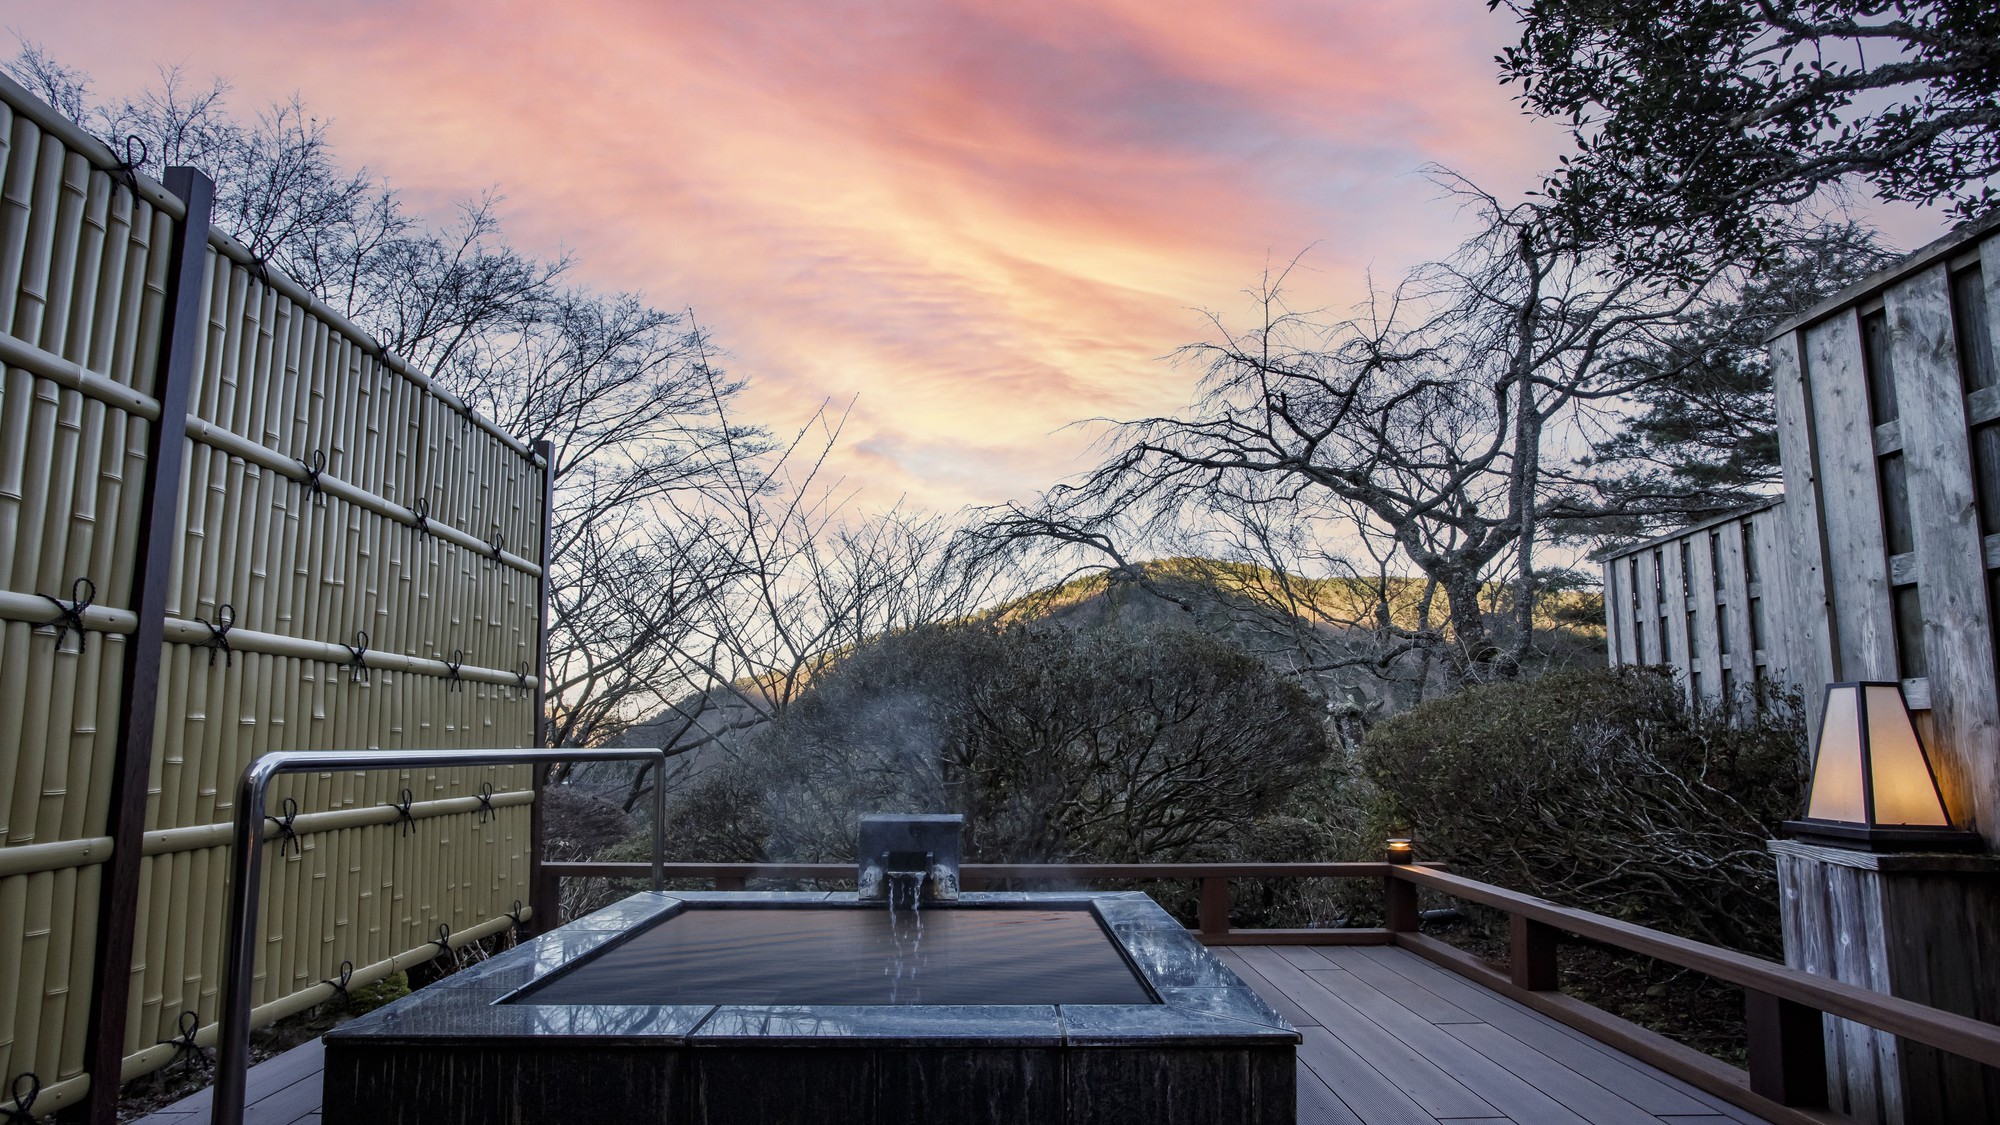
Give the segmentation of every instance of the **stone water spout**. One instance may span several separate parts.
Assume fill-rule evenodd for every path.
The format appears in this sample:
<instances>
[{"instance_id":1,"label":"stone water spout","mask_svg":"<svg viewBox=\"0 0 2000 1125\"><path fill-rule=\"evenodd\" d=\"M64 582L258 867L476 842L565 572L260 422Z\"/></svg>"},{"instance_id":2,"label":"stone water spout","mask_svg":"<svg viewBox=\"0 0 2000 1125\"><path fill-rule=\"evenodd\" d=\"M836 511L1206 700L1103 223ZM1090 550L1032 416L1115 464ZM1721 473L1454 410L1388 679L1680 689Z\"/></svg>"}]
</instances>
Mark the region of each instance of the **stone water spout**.
<instances>
[{"instance_id":1,"label":"stone water spout","mask_svg":"<svg viewBox=\"0 0 2000 1125\"><path fill-rule=\"evenodd\" d=\"M959 873L963 816L956 814L877 814L860 817L859 831L858 899L863 902L887 902L892 910L937 902L951 902L959 899Z\"/></svg>"}]
</instances>

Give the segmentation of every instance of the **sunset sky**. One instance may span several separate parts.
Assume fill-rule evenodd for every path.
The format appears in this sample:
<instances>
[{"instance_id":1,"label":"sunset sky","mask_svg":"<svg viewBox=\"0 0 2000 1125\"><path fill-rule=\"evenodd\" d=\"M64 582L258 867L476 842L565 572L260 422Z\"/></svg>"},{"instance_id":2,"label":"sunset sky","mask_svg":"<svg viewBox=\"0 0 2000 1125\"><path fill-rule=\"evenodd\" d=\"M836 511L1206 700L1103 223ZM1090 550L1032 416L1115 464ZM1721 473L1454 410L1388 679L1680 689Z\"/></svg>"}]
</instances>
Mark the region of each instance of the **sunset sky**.
<instances>
[{"instance_id":1,"label":"sunset sky","mask_svg":"<svg viewBox=\"0 0 2000 1125\"><path fill-rule=\"evenodd\" d=\"M582 281L642 291L657 305L691 306L753 388L749 413L776 428L797 423L822 401L858 399L835 467L868 506L908 499L944 509L1023 496L1085 465L1088 430L1064 428L1080 418L1170 411L1186 400L1194 375L1163 357L1208 331L1200 309L1234 313L1262 268L1308 249L1300 301L1344 310L1362 294L1368 269L1385 279L1450 250L1464 232L1454 207L1415 170L1442 162L1506 197L1528 189L1561 149L1561 131L1521 116L1492 75L1513 27L1478 0L1216 3L1200 0L681 2L677 0L65 0L0 0L6 27L93 76L100 97L136 91L162 63L230 79L239 116L295 91L334 127L341 156L387 176L420 211L444 217L454 199L498 186L509 236L532 252L576 251ZM1903 228L1918 241L1944 225L1929 217Z\"/></svg>"}]
</instances>

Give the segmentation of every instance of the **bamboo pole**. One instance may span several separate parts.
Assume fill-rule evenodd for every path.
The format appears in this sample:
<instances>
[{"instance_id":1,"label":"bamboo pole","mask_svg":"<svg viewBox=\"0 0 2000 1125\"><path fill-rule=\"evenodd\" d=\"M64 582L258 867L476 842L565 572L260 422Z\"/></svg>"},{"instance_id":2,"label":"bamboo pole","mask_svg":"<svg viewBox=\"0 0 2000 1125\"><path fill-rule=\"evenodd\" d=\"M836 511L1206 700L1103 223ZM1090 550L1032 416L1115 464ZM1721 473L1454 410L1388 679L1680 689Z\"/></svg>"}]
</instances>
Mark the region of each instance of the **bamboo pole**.
<instances>
[{"instance_id":1,"label":"bamboo pole","mask_svg":"<svg viewBox=\"0 0 2000 1125\"><path fill-rule=\"evenodd\" d=\"M15 1065L14 1056L16 1043L22 1039L21 1002L24 959L23 954L28 924L28 903L31 874L0 878L0 1038L0 1070L12 1075L26 1068Z\"/></svg>"},{"instance_id":2,"label":"bamboo pole","mask_svg":"<svg viewBox=\"0 0 2000 1125\"><path fill-rule=\"evenodd\" d=\"M40 151L36 164L28 207L28 229L19 279L19 289L10 335L39 344L46 299L54 237L56 202L61 183L63 151L59 140L43 135L38 141Z\"/></svg>"},{"instance_id":3,"label":"bamboo pole","mask_svg":"<svg viewBox=\"0 0 2000 1125\"><path fill-rule=\"evenodd\" d=\"M13 576L7 588L26 588L25 592L68 591L54 584L61 576L49 574L51 560L46 557L45 529L49 514L46 501L56 436L55 417L59 390L51 384L36 379L27 386L28 413L24 465L20 480L22 501L14 546Z\"/></svg>"},{"instance_id":4,"label":"bamboo pole","mask_svg":"<svg viewBox=\"0 0 2000 1125\"><path fill-rule=\"evenodd\" d=\"M0 526L16 537L15 549L0 550L0 590L12 591L16 585L18 537L27 514L26 474L28 462L28 435L33 407L35 378L26 371L9 366L0 375Z\"/></svg>"},{"instance_id":5,"label":"bamboo pole","mask_svg":"<svg viewBox=\"0 0 2000 1125\"><path fill-rule=\"evenodd\" d=\"M7 164L4 185L0 187L0 326L12 325L17 307L23 267L26 259L33 186L40 149L40 130L30 121L15 115L10 105L4 118L8 126Z\"/></svg>"},{"instance_id":6,"label":"bamboo pole","mask_svg":"<svg viewBox=\"0 0 2000 1125\"><path fill-rule=\"evenodd\" d=\"M64 1077L80 1069L81 1058L66 1066L65 1045L68 1040L65 1024L72 992L87 992L88 982L72 982L72 955L76 942L67 938L76 933L78 869L71 868L52 873L44 971L44 988L40 1001L37 1050L38 1072ZM82 983L85 987L73 988L73 983Z\"/></svg>"},{"instance_id":7,"label":"bamboo pole","mask_svg":"<svg viewBox=\"0 0 2000 1125\"><path fill-rule=\"evenodd\" d=\"M80 238L75 248L73 274L70 283L70 311L64 330L65 346L60 352L77 363L87 363L93 341L96 318L102 312L114 308L100 289L111 228L113 185L110 176L92 171L87 160L72 154L84 175Z\"/></svg>"},{"instance_id":8,"label":"bamboo pole","mask_svg":"<svg viewBox=\"0 0 2000 1125\"><path fill-rule=\"evenodd\" d=\"M127 307L137 296L138 290L133 283L137 275L129 267L135 248L134 223L140 212L136 197L130 192L115 190L107 176L103 181L106 197L103 220L103 252L95 267L96 277L86 347L77 360L85 367L116 378L113 365L117 352L117 335Z\"/></svg>"},{"instance_id":9,"label":"bamboo pole","mask_svg":"<svg viewBox=\"0 0 2000 1125\"><path fill-rule=\"evenodd\" d=\"M69 358L69 341L79 255L85 234L84 221L89 191L89 163L78 154L65 152L61 164L61 177L58 191L41 343L45 350Z\"/></svg>"},{"instance_id":10,"label":"bamboo pole","mask_svg":"<svg viewBox=\"0 0 2000 1125\"><path fill-rule=\"evenodd\" d=\"M103 873L98 867L75 871L74 916L71 932L77 939L68 943L71 959L68 969L69 987L67 991L59 1077L63 1079L79 1074L87 1068L91 1009L99 983L90 976L92 965L89 945L83 945L83 935L96 936L100 921Z\"/></svg>"}]
</instances>

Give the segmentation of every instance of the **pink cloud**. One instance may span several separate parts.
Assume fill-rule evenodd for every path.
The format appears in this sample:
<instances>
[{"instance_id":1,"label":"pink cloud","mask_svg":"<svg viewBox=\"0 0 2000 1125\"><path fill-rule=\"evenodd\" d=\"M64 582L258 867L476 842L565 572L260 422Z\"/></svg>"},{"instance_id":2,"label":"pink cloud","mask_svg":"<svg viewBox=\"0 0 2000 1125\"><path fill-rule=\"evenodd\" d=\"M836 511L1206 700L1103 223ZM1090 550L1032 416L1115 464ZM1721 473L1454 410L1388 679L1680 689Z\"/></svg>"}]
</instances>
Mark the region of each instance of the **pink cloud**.
<instances>
[{"instance_id":1,"label":"pink cloud","mask_svg":"<svg viewBox=\"0 0 2000 1125\"><path fill-rule=\"evenodd\" d=\"M95 73L106 91L137 87L157 60L233 77L240 111L295 89L336 124L343 155L389 175L426 209L495 183L508 195L508 228L527 247L579 251L583 279L694 307L753 383L754 409L778 425L798 421L824 400L860 396L841 469L870 498L948 506L1020 496L1077 467L1088 438L1071 420L1169 410L1185 399L1194 375L1160 359L1205 330L1197 308L1232 308L1266 262L1318 243L1300 280L1306 302L1346 307L1370 264L1387 274L1452 247L1454 211L1411 171L1441 160L1507 191L1525 187L1554 150L1553 131L1520 117L1490 74L1509 27L1470 0L1365 3L1081 2L892 4L829 0L744 5L640 0L363 2L329 6L200 0L174 5L102 0L21 14L20 32Z\"/></svg>"}]
</instances>

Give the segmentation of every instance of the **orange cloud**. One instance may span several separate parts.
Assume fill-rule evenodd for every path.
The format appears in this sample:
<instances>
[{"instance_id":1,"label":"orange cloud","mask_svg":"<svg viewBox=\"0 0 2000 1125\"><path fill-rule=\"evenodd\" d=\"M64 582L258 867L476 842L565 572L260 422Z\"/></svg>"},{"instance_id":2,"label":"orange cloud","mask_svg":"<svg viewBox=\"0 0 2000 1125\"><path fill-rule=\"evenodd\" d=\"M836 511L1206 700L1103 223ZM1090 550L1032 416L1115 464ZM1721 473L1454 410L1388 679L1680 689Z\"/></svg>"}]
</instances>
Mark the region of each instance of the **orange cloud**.
<instances>
[{"instance_id":1,"label":"orange cloud","mask_svg":"<svg viewBox=\"0 0 2000 1125\"><path fill-rule=\"evenodd\" d=\"M1103 0L1022 3L795 1L752 4L579 0L559 4L457 0L272 5L261 0L89 0L16 14L19 30L119 92L142 84L156 61L234 78L239 112L296 89L336 126L343 155L388 175L426 209L498 183L516 240L541 251L576 249L585 279L693 307L753 383L753 410L782 428L826 400L859 397L838 469L875 504L901 496L942 507L1022 496L1081 466L1088 433L1064 428L1076 418L1168 411L1184 400L1194 375L1161 359L1205 330L1198 308L1232 309L1265 264L1317 243L1299 280L1306 303L1346 307L1371 263L1387 275L1451 249L1455 214L1412 170L1442 161L1502 190L1521 189L1554 152L1554 131L1519 116L1492 78L1491 58L1511 29L1472 0L1354 3Z\"/></svg>"}]
</instances>

